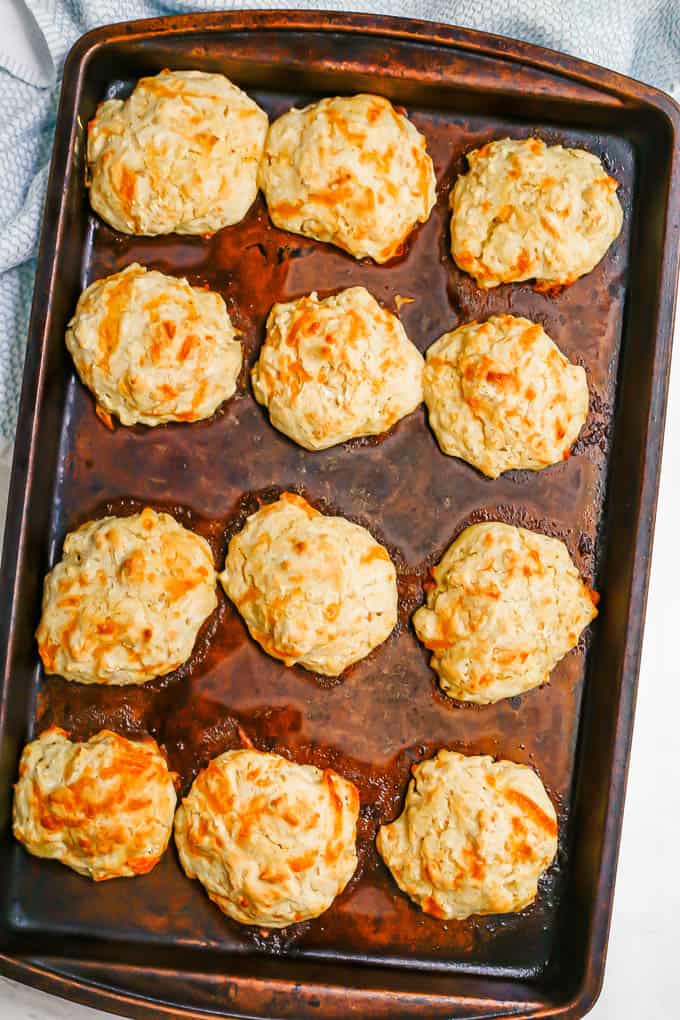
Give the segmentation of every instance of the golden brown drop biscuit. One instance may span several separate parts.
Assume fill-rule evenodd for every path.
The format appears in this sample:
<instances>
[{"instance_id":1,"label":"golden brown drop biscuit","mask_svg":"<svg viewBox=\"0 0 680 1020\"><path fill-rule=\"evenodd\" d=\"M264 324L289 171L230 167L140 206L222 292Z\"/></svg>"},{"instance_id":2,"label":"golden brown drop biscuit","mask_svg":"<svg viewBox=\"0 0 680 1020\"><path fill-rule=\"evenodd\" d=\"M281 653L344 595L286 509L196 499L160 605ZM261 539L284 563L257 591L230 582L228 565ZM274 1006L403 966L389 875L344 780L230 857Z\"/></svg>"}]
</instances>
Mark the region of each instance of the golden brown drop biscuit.
<instances>
[{"instance_id":1,"label":"golden brown drop biscuit","mask_svg":"<svg viewBox=\"0 0 680 1020\"><path fill-rule=\"evenodd\" d=\"M353 438L383 433L421 404L423 358L408 338L399 319L383 308L364 287L352 287L320 301L315 293L285 304L275 304L268 317L265 342L252 372L253 389L256 399L267 407L273 425L306 449L321 450Z\"/></svg>"},{"instance_id":2,"label":"golden brown drop biscuit","mask_svg":"<svg viewBox=\"0 0 680 1020\"><path fill-rule=\"evenodd\" d=\"M582 581L565 545L560 540L503 523L492 522L473 525L462 532L433 569L426 604L417 610L412 619L418 637L433 654L429 662L438 675L440 684L446 695L459 700L486 704L519 694L545 683L557 662L577 644L581 632L596 615L597 595Z\"/></svg>"},{"instance_id":3,"label":"golden brown drop biscuit","mask_svg":"<svg viewBox=\"0 0 680 1020\"><path fill-rule=\"evenodd\" d=\"M172 516L149 509L127 517L107 517L87 523L65 537L62 558L45 578L41 619L36 636L45 671L79 682L117 685L140 684L173 671L190 657L200 627L217 605L216 578L211 549L205 539L181 526Z\"/></svg>"},{"instance_id":4,"label":"golden brown drop biscuit","mask_svg":"<svg viewBox=\"0 0 680 1020\"><path fill-rule=\"evenodd\" d=\"M397 621L396 570L386 549L364 528L341 517L326 516L313 509L305 499L292 493L284 493L279 500L250 515L243 529L231 539L221 580L226 593L240 612L252 636L266 652L290 666L296 664L325 675L336 676L388 638Z\"/></svg>"},{"instance_id":5,"label":"golden brown drop biscuit","mask_svg":"<svg viewBox=\"0 0 680 1020\"><path fill-rule=\"evenodd\" d=\"M427 913L442 920L466 918L474 914L493 914L520 911L536 898L538 877L551 865L557 851L557 821L555 811L539 777L529 767L484 756L468 756L441 749L433 759L414 765L402 814L392 823L379 828L377 847L399 887Z\"/></svg>"},{"instance_id":6,"label":"golden brown drop biscuit","mask_svg":"<svg viewBox=\"0 0 680 1020\"><path fill-rule=\"evenodd\" d=\"M184 234L208 234L242 220L257 195L257 167L262 154L269 118L255 102L221 74L164 70L160 74L140 79L128 100L109 99L99 106L95 117L88 125L87 159L90 199L93 209L116 230L135 235Z\"/></svg>"},{"instance_id":7,"label":"golden brown drop biscuit","mask_svg":"<svg viewBox=\"0 0 680 1020\"><path fill-rule=\"evenodd\" d=\"M82 382L92 391L105 414L117 416L124 426L139 423L152 426L171 421L190 422L209 417L223 402L233 395L242 361L242 351L221 295L190 286L188 282L133 264L121 272L92 283L82 294L66 334L66 342Z\"/></svg>"},{"instance_id":8,"label":"golden brown drop biscuit","mask_svg":"<svg viewBox=\"0 0 680 1020\"><path fill-rule=\"evenodd\" d=\"M606 173L598 157L583 150L551 146L536 138L521 140L504 138L467 153L469 172L459 177L451 193L451 251L456 264L475 279L480 288L491 288L500 284L535 279L540 290L568 284L594 269L620 232L623 220L622 207L616 195L617 181Z\"/></svg>"},{"instance_id":9,"label":"golden brown drop biscuit","mask_svg":"<svg viewBox=\"0 0 680 1020\"><path fill-rule=\"evenodd\" d=\"M25 746L22 754L13 807L13 829L15 837L35 856L57 860L81 874L98 881L119 877L145 874L154 867L166 849L172 829L176 798L172 775L154 740L131 741L105 729L85 742L72 742L63 730L53 727Z\"/></svg>"},{"instance_id":10,"label":"golden brown drop biscuit","mask_svg":"<svg viewBox=\"0 0 680 1020\"><path fill-rule=\"evenodd\" d=\"M443 452L464 459L492 479L511 469L538 470L566 459L586 419L588 410L588 387L584 369L569 362L540 325L523 318L500 314L482 323L469 323L441 336L427 351L423 383L430 424Z\"/></svg>"},{"instance_id":11,"label":"golden brown drop biscuit","mask_svg":"<svg viewBox=\"0 0 680 1020\"><path fill-rule=\"evenodd\" d=\"M251 750L231 750L214 759L199 775L176 813L175 839L182 865L189 878L197 878L220 909L239 923L278 929L322 914L345 887L358 865L355 846L359 801L357 787L331 770L296 764L275 754Z\"/></svg>"},{"instance_id":12,"label":"golden brown drop biscuit","mask_svg":"<svg viewBox=\"0 0 680 1020\"><path fill-rule=\"evenodd\" d=\"M259 183L264 193L271 218L277 227L333 244L359 258L369 257L381 264L398 254L417 222L426 222L434 205L436 181L432 161L427 151L425 137L382 96L362 95L326 98L303 109L291 109L271 125L259 171Z\"/></svg>"}]
</instances>

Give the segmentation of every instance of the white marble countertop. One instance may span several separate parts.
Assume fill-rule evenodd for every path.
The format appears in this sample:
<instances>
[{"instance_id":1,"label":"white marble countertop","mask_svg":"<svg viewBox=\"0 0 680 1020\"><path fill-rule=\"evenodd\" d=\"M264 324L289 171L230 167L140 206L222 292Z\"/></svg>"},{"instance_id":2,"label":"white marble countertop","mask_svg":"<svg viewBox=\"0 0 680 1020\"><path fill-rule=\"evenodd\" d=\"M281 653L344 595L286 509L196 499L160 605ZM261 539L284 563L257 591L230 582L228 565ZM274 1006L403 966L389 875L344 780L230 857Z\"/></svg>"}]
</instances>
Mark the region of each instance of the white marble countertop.
<instances>
[{"instance_id":1,"label":"white marble countertop","mask_svg":"<svg viewBox=\"0 0 680 1020\"><path fill-rule=\"evenodd\" d=\"M595 1020L669 1020L678 1010L675 968L678 944L677 915L680 910L680 883L676 881L677 849L680 844L680 815L677 792L680 787L680 756L677 752L677 720L680 715L680 657L672 638L680 624L680 587L676 576L679 564L677 526L680 515L680 417L680 328L676 328L676 361L672 373L661 486L634 737L609 951L603 993L589 1016ZM65 1001L0 977L0 1020L97 1020L111 1015ZM31 36L13 15L13 0L0 0L5 46L9 35L22 56L31 60ZM4 519L3 480L7 473L7 455L0 450L0 514Z\"/></svg>"}]
</instances>

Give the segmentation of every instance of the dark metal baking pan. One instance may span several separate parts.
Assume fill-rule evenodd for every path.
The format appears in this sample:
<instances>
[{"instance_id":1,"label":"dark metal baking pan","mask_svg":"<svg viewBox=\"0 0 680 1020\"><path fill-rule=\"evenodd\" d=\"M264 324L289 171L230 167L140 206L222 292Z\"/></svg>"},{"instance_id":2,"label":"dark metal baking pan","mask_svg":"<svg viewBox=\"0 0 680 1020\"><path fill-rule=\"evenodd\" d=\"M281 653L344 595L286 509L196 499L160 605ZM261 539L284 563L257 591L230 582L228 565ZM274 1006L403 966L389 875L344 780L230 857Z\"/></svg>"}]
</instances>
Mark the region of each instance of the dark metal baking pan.
<instances>
[{"instance_id":1,"label":"dark metal baking pan","mask_svg":"<svg viewBox=\"0 0 680 1020\"><path fill-rule=\"evenodd\" d=\"M2 582L1 822L0 970L74 999L141 1017L202 1015L307 1017L580 1016L593 1003L603 973L641 641L668 376L679 223L677 139L680 117L674 102L654 90L576 60L518 43L448 27L366 16L250 12L133 22L94 31L75 45L66 65L38 267L8 515ZM409 296L400 313L410 336L422 351L442 332L466 320L508 311L535 319L588 374L592 410L572 458L541 473L512 472L493 482L439 452L420 409L383 439L307 454L272 429L250 394L245 370L237 396L206 423L155 428L104 428L65 351L63 333L82 286L135 260L223 292L252 364L270 304L315 289L322 293L362 282L388 307ZM206 625L190 662L171 677L137 688L87 688L41 675L34 641L43 575L56 560L65 532L103 510L130 511L141 503L169 509L210 539L217 557L255 500L293 487L318 504L366 524L392 548L400 574L401 623L388 643L334 684L271 660L253 644L225 598ZM136 78L166 67L224 71L274 115L322 95L374 90L403 105L427 138L438 176L438 205L399 259L382 268L272 228L260 198L243 222L210 238L130 238L116 234L89 212L84 186L84 128L102 97L127 94ZM152 732L165 746L185 788L207 759L238 742L238 724L258 746L337 768L358 783L362 799L358 874L326 915L269 937L229 922L181 872L173 849L148 877L93 885L55 863L31 859L10 837L9 812L20 747L51 721L84 738L104 725L126 733ZM542 689L484 708L460 706L442 696L408 622L428 567L466 524L486 517L521 523L562 537L583 574L602 592L600 619ZM519 914L442 923L421 913L396 887L373 849L375 830L398 811L411 763L443 745L529 763L537 769L560 810L560 850L534 905ZM448 256L447 195L467 151L493 137L530 135L595 151L619 182L625 229L596 270L555 296L537 294L529 284L481 292Z\"/></svg>"}]
</instances>

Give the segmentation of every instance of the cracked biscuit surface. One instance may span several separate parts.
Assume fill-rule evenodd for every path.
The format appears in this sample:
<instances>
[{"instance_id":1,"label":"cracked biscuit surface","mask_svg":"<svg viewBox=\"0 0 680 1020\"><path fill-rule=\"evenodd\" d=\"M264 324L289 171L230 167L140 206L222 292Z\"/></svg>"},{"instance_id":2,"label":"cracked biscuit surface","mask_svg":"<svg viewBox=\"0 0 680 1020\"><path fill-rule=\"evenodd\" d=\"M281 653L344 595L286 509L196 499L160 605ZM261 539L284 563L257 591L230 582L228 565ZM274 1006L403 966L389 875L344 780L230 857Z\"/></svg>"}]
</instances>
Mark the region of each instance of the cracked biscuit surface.
<instances>
[{"instance_id":1,"label":"cracked biscuit surface","mask_svg":"<svg viewBox=\"0 0 680 1020\"><path fill-rule=\"evenodd\" d=\"M149 270L135 263L120 272L92 283L82 294L66 334L66 343L82 382L94 393L99 407L108 415L116 415L124 426L138 423L153 426L171 421L191 422L208 417L235 392L243 354L221 295L189 285L187 281Z\"/></svg>"},{"instance_id":2,"label":"cracked biscuit surface","mask_svg":"<svg viewBox=\"0 0 680 1020\"><path fill-rule=\"evenodd\" d=\"M34 856L58 860L80 874L98 881L124 876L142 875L150 871L164 853L171 835L176 799L173 778L155 741L150 738L132 741L104 729L85 742L72 742L63 730L53 726L25 746L21 758L13 805L13 833Z\"/></svg>"},{"instance_id":3,"label":"cracked biscuit surface","mask_svg":"<svg viewBox=\"0 0 680 1020\"><path fill-rule=\"evenodd\" d=\"M426 602L412 617L418 637L432 654L430 662L446 695L458 700L486 704L523 693L546 682L555 664L577 644L581 632L596 615L597 596L582 580L563 541L503 523L491 522L472 525L460 534L433 569Z\"/></svg>"},{"instance_id":4,"label":"cracked biscuit surface","mask_svg":"<svg viewBox=\"0 0 680 1020\"><path fill-rule=\"evenodd\" d=\"M399 887L427 913L442 920L467 918L471 915L514 912L523 909L536 898L538 877L551 865L557 851L557 822L555 810L538 775L526 766L485 756L467 756L443 749L432 759L414 765L403 811L395 821L380 828L376 845Z\"/></svg>"},{"instance_id":5,"label":"cracked biscuit surface","mask_svg":"<svg viewBox=\"0 0 680 1020\"><path fill-rule=\"evenodd\" d=\"M537 138L518 140L508 138L491 142L467 154L469 171L458 178L451 192L451 252L458 267L471 275L482 289L535 278L538 290L567 285L590 271L599 263L622 228L623 212L616 194L617 181L606 173L599 158L583 150L547 145Z\"/></svg>"},{"instance_id":6,"label":"cracked biscuit surface","mask_svg":"<svg viewBox=\"0 0 680 1020\"><path fill-rule=\"evenodd\" d=\"M396 570L386 549L364 528L341 517L323 515L297 494L284 493L278 501L264 506L248 518L242 530L231 539L220 582L242 616L252 637L267 653L289 665L299 664L322 675L337 676L388 638L397 621Z\"/></svg>"},{"instance_id":7,"label":"cracked biscuit surface","mask_svg":"<svg viewBox=\"0 0 680 1020\"><path fill-rule=\"evenodd\" d=\"M231 750L212 760L199 774L177 812L175 823L175 839L183 869L189 878L197 878L220 909L237 922L271 928L279 928L321 915L348 883L356 868L356 827L360 800L356 786L330 769L321 770L313 766L297 764L275 754L252 750Z\"/></svg>"},{"instance_id":8,"label":"cracked biscuit surface","mask_svg":"<svg viewBox=\"0 0 680 1020\"><path fill-rule=\"evenodd\" d=\"M502 315L493 316L483 323L468 323L440 337L427 351L423 383L430 424L443 452L464 459L492 479L509 469L538 470L567 458L588 413L588 387L584 369L569 362L540 325L523 318Z\"/></svg>"},{"instance_id":9,"label":"cracked biscuit surface","mask_svg":"<svg viewBox=\"0 0 680 1020\"><path fill-rule=\"evenodd\" d=\"M268 317L265 342L252 372L253 389L256 399L267 407L273 426L307 449L321 450L355 437L382 434L421 403L423 358L408 338L399 319L383 308L364 287L352 287L320 301L315 293L290 302L274 305Z\"/></svg>"},{"instance_id":10,"label":"cracked biscuit surface","mask_svg":"<svg viewBox=\"0 0 680 1020\"><path fill-rule=\"evenodd\" d=\"M180 525L172 516L146 508L140 513L125 517L111 516L91 521L65 537L62 558L45 578L41 619L36 635L45 672L79 682L117 685L140 684L173 671L190 657L200 627L217 605L216 576L211 549L205 539Z\"/></svg>"},{"instance_id":11,"label":"cracked biscuit surface","mask_svg":"<svg viewBox=\"0 0 680 1020\"><path fill-rule=\"evenodd\" d=\"M271 125L259 173L259 183L264 193L272 220L277 227L336 245L357 258L369 257L381 264L397 255L417 222L426 222L434 205L436 181L425 138L408 119L381 96L362 94L349 97L326 98L303 109L291 109Z\"/></svg>"},{"instance_id":12,"label":"cracked biscuit surface","mask_svg":"<svg viewBox=\"0 0 680 1020\"><path fill-rule=\"evenodd\" d=\"M242 220L257 195L257 167L262 154L269 118L257 104L223 75L192 71L163 71L156 76L141 78L127 100L109 99L98 107L95 118L88 124L87 158L91 207L116 230L135 235L184 234L208 234Z\"/></svg>"}]
</instances>

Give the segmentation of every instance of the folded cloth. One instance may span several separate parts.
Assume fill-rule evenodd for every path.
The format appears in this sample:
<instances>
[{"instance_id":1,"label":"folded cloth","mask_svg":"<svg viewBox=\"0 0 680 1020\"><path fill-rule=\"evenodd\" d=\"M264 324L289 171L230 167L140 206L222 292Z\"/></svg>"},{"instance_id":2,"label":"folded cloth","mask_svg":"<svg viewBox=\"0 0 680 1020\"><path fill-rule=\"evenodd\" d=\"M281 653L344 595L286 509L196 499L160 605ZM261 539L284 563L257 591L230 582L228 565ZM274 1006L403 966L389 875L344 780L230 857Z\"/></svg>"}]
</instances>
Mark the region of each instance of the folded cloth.
<instances>
[{"instance_id":1,"label":"folded cloth","mask_svg":"<svg viewBox=\"0 0 680 1020\"><path fill-rule=\"evenodd\" d=\"M0 47L0 107L0 441L13 439L34 273L34 262L43 204L61 74L66 53L82 32L107 23L172 13L213 10L286 7L383 13L447 22L488 31L565 51L636 77L672 93L680 87L680 3L676 0L574 0L393 0L382 2L335 0L294 0L290 5L272 0L261 2L218 0L12 0L13 4L25 3L34 21L30 27L40 40L47 65L40 75Z\"/></svg>"}]
</instances>

